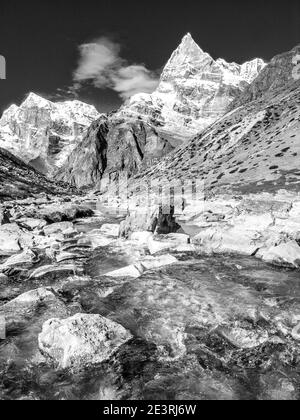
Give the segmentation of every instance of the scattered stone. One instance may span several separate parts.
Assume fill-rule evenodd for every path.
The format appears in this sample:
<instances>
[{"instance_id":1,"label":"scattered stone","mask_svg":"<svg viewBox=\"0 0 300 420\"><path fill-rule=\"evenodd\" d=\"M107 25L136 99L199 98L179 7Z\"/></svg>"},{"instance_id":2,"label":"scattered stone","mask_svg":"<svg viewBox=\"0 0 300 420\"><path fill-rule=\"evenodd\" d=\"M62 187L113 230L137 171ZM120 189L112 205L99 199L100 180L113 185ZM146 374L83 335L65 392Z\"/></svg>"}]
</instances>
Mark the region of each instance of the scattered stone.
<instances>
[{"instance_id":1,"label":"scattered stone","mask_svg":"<svg viewBox=\"0 0 300 420\"><path fill-rule=\"evenodd\" d=\"M73 260L77 260L81 259L86 258L86 255L83 254L78 252L61 252L60 254L56 255L56 259L57 263L60 263L66 261Z\"/></svg>"},{"instance_id":2,"label":"scattered stone","mask_svg":"<svg viewBox=\"0 0 300 420\"><path fill-rule=\"evenodd\" d=\"M4 263L5 264L0 265L0 271L1 269L3 270L7 268L12 267L23 264L29 264L33 263L36 259L36 254L29 249L26 249L21 253L13 256L7 259Z\"/></svg>"},{"instance_id":3,"label":"scattered stone","mask_svg":"<svg viewBox=\"0 0 300 420\"><path fill-rule=\"evenodd\" d=\"M47 222L43 220L39 219L31 218L22 218L24 219L19 219L17 222L20 226L30 231L43 229L47 224Z\"/></svg>"},{"instance_id":4,"label":"scattered stone","mask_svg":"<svg viewBox=\"0 0 300 420\"><path fill-rule=\"evenodd\" d=\"M136 263L114 271L105 275L108 277L112 277L116 278L120 277L128 277L137 278L141 276L146 270L156 269L160 268L164 266L170 265L179 262L176 258L171 255L163 255L158 257L149 256L144 258Z\"/></svg>"},{"instance_id":5,"label":"scattered stone","mask_svg":"<svg viewBox=\"0 0 300 420\"><path fill-rule=\"evenodd\" d=\"M238 327L230 329L223 329L221 332L222 336L226 339L233 345L236 347L244 349L252 349L257 347L267 342L269 337L267 331L251 331Z\"/></svg>"},{"instance_id":6,"label":"scattered stone","mask_svg":"<svg viewBox=\"0 0 300 420\"><path fill-rule=\"evenodd\" d=\"M30 278L31 279L39 279L47 275L55 275L61 273L66 274L75 275L78 270L75 264L66 264L64 265L48 265L40 267L36 269L31 273Z\"/></svg>"},{"instance_id":7,"label":"scattered stone","mask_svg":"<svg viewBox=\"0 0 300 420\"><path fill-rule=\"evenodd\" d=\"M74 226L72 222L59 222L48 226L45 226L44 229L43 229L46 236L54 236L60 234L65 234L70 228L73 232L73 226Z\"/></svg>"},{"instance_id":8,"label":"scattered stone","mask_svg":"<svg viewBox=\"0 0 300 420\"><path fill-rule=\"evenodd\" d=\"M84 206L70 205L62 205L58 206L47 206L40 210L40 216L49 223L56 223L64 221L73 221L76 219L89 217L93 216L93 211L89 208Z\"/></svg>"},{"instance_id":9,"label":"scattered stone","mask_svg":"<svg viewBox=\"0 0 300 420\"><path fill-rule=\"evenodd\" d=\"M75 370L95 365L109 359L117 350L122 345L132 338L130 332L118 324L99 315L94 315L78 314L70 318L64 320L54 319L48 321L44 324L42 332L39 336L39 346L40 350L43 354L51 359L62 369L69 368Z\"/></svg>"},{"instance_id":10,"label":"scattered stone","mask_svg":"<svg viewBox=\"0 0 300 420\"><path fill-rule=\"evenodd\" d=\"M133 264L128 266L105 274L105 276L109 277L118 278L129 277L133 278L137 278L141 276L143 272L143 268L141 267L137 264Z\"/></svg>"},{"instance_id":11,"label":"scattered stone","mask_svg":"<svg viewBox=\"0 0 300 420\"><path fill-rule=\"evenodd\" d=\"M174 256L170 255L161 255L163 256L155 257L151 256L147 257L140 261L140 263L145 270L149 270L154 269L161 268L161 267L177 263L178 261Z\"/></svg>"}]
</instances>

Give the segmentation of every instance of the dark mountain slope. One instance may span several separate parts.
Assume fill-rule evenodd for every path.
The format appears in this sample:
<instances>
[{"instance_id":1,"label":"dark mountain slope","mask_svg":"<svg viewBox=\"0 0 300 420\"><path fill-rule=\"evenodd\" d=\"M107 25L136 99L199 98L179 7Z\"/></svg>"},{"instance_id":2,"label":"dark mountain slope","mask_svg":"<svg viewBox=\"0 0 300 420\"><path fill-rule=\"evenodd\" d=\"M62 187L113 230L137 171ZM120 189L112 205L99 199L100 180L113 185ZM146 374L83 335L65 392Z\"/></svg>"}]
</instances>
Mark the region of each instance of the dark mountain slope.
<instances>
[{"instance_id":1,"label":"dark mountain slope","mask_svg":"<svg viewBox=\"0 0 300 420\"><path fill-rule=\"evenodd\" d=\"M61 194L67 194L71 190L66 185L54 183L39 173L33 168L29 166L6 150L0 148L0 201L19 198L26 198L26 197L41 193L54 194L60 195Z\"/></svg>"}]
</instances>

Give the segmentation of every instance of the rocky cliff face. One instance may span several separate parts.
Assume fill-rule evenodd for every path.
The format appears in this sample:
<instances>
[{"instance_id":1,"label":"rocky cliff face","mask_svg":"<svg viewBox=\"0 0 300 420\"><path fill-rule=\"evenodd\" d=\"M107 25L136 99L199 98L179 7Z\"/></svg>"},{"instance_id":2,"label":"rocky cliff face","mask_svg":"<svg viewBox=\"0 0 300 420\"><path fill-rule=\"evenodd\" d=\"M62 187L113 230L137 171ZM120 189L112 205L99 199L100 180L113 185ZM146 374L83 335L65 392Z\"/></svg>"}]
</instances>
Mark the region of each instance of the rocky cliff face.
<instances>
[{"instance_id":1,"label":"rocky cliff face","mask_svg":"<svg viewBox=\"0 0 300 420\"><path fill-rule=\"evenodd\" d=\"M108 117L103 116L91 124L86 135L81 144L77 146L68 158L65 166L56 174L56 178L67 182L73 185L80 187L95 185L102 176L107 166L107 153Z\"/></svg>"},{"instance_id":2,"label":"rocky cliff face","mask_svg":"<svg viewBox=\"0 0 300 420\"><path fill-rule=\"evenodd\" d=\"M180 45L175 51L162 72L160 83L157 89L152 95L146 94L139 94L132 97L119 111L108 116L103 125L103 118L92 127L84 141L75 149L58 175L58 178L79 186L94 186L104 174L113 179L117 178L119 173L126 172L131 176L146 167L152 166L156 162L182 144L186 142L225 113L230 104L260 72L265 65L263 61L259 59L240 65L220 59L215 61L196 44L189 33L183 39ZM97 125L101 139L106 132L105 165L101 156L99 162L97 150L98 138Z\"/></svg>"},{"instance_id":3,"label":"rocky cliff face","mask_svg":"<svg viewBox=\"0 0 300 420\"><path fill-rule=\"evenodd\" d=\"M87 129L93 121L99 117L99 114L94 107L83 103L79 101L69 101L58 103L54 103L43 98L33 93L31 93L20 107L13 105L4 113L0 121L0 146L16 155L27 163L30 163L40 171L47 174L52 172L53 168L61 166L71 151L82 139Z\"/></svg>"},{"instance_id":4,"label":"rocky cliff face","mask_svg":"<svg viewBox=\"0 0 300 420\"><path fill-rule=\"evenodd\" d=\"M167 140L160 137L155 129L144 123L142 119L138 118L126 118L119 113L114 113L107 116L103 116L93 123L83 141L75 149L70 155L65 164L56 174L56 179L70 183L78 188L85 187L100 188L100 182L104 175L111 180L117 179L120 174L124 172L130 176L135 174L144 168L151 165L170 152L174 149Z\"/></svg>"}]
</instances>

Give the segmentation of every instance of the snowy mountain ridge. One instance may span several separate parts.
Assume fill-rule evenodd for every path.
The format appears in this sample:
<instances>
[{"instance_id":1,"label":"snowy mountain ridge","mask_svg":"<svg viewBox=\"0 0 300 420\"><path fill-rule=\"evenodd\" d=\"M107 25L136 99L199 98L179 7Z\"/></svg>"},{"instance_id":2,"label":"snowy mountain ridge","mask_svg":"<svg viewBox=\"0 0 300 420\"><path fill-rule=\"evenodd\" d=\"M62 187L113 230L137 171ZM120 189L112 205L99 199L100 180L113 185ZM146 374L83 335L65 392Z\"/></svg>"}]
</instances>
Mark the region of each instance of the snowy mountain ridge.
<instances>
[{"instance_id":1,"label":"snowy mountain ridge","mask_svg":"<svg viewBox=\"0 0 300 420\"><path fill-rule=\"evenodd\" d=\"M43 172L48 173L52 167L59 167L64 163L65 159L74 148L82 139L87 129L93 121L101 116L95 107L76 100L54 103L34 93L30 93L25 100L19 107L15 104L11 106L4 112L0 121L0 146L19 157L27 163L31 163Z\"/></svg>"},{"instance_id":2,"label":"snowy mountain ridge","mask_svg":"<svg viewBox=\"0 0 300 420\"><path fill-rule=\"evenodd\" d=\"M123 108L123 112L129 116L139 114L147 121L156 120L160 123L158 130L163 136L173 136L176 144L189 139L207 127L223 115L234 100L260 73L267 64L261 59L256 58L241 65L234 63L228 63L223 59L214 60L210 55L202 50L188 33L182 40L180 45L174 52L163 70L158 88L151 94L140 94L133 96Z\"/></svg>"}]
</instances>

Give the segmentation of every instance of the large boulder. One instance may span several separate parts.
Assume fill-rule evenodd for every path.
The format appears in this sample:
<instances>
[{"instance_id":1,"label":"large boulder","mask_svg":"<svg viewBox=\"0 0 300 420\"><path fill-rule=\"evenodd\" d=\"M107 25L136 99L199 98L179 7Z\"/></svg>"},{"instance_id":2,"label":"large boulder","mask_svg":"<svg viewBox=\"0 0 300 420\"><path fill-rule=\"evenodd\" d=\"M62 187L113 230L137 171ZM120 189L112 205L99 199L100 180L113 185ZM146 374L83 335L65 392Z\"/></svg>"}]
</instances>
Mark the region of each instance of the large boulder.
<instances>
[{"instance_id":1,"label":"large boulder","mask_svg":"<svg viewBox=\"0 0 300 420\"><path fill-rule=\"evenodd\" d=\"M55 264L42 266L37 268L31 273L30 278L31 279L41 279L45 277L56 276L76 275L78 271L78 268L74 265L76 264L68 263L64 264Z\"/></svg>"},{"instance_id":2,"label":"large boulder","mask_svg":"<svg viewBox=\"0 0 300 420\"><path fill-rule=\"evenodd\" d=\"M149 207L146 211L145 209L140 211L138 210L132 212L127 216L126 220L121 223L120 230L120 236L128 238L133 232L139 232L146 231L154 233L161 234L176 233L180 229L180 225L176 221L174 214L175 209L171 205L169 213L165 214L162 207L158 207Z\"/></svg>"},{"instance_id":3,"label":"large boulder","mask_svg":"<svg viewBox=\"0 0 300 420\"><path fill-rule=\"evenodd\" d=\"M51 206L46 206L42 208L39 214L41 217L49 223L56 223L64 221L73 221L79 218L84 218L93 216L94 212L88 207L80 205L53 205Z\"/></svg>"},{"instance_id":4,"label":"large boulder","mask_svg":"<svg viewBox=\"0 0 300 420\"><path fill-rule=\"evenodd\" d=\"M7 254L19 252L22 248L31 247L33 246L33 236L28 233L24 232L15 222L11 224L6 224L0 227L0 255L7 255Z\"/></svg>"},{"instance_id":5,"label":"large boulder","mask_svg":"<svg viewBox=\"0 0 300 420\"><path fill-rule=\"evenodd\" d=\"M144 258L136 263L108 273L106 275L107 277L120 278L126 277L137 278L141 276L145 271L154 269L158 269L165 266L173 264L179 262L174 256L170 255L163 255L157 257L149 256Z\"/></svg>"},{"instance_id":6,"label":"large boulder","mask_svg":"<svg viewBox=\"0 0 300 420\"><path fill-rule=\"evenodd\" d=\"M122 344L126 343L132 337L129 331L128 331L120 325L99 315L78 314L70 318L64 320L56 319L49 320L44 324L43 329L39 337L39 346L40 350L43 354L51 359L62 369L69 368L76 370L98 364L110 358Z\"/></svg>"},{"instance_id":7,"label":"large boulder","mask_svg":"<svg viewBox=\"0 0 300 420\"><path fill-rule=\"evenodd\" d=\"M279 245L268 248L261 249L256 256L263 258L262 259L267 262L275 265L296 268L300 268L300 247L296 241L287 241L289 242L279 244Z\"/></svg>"},{"instance_id":8,"label":"large boulder","mask_svg":"<svg viewBox=\"0 0 300 420\"><path fill-rule=\"evenodd\" d=\"M25 249L22 253L17 254L10 257L1 265L0 266L0 271L12 267L23 265L32 264L36 258L36 254L29 249Z\"/></svg>"},{"instance_id":9,"label":"large boulder","mask_svg":"<svg viewBox=\"0 0 300 420\"><path fill-rule=\"evenodd\" d=\"M47 225L47 222L43 220L36 218L22 218L17 221L17 222L20 226L30 231L37 230L41 229Z\"/></svg>"},{"instance_id":10,"label":"large boulder","mask_svg":"<svg viewBox=\"0 0 300 420\"><path fill-rule=\"evenodd\" d=\"M64 232L69 231L74 229L74 226L72 222L57 222L59 223L54 223L50 225L46 226L45 226L43 230L46 236L55 236L60 234L64 234Z\"/></svg>"},{"instance_id":11,"label":"large boulder","mask_svg":"<svg viewBox=\"0 0 300 420\"><path fill-rule=\"evenodd\" d=\"M238 253L248 255L254 255L258 250L261 243L259 242L260 236L257 232L254 231L248 232L239 226L231 227L220 225L215 226L204 229L192 239L193 244L200 246L203 251L210 253L210 252L221 253Z\"/></svg>"}]
</instances>

